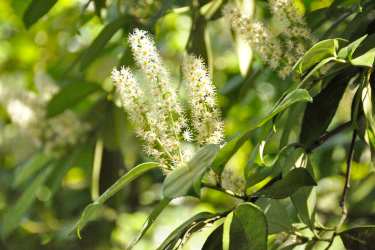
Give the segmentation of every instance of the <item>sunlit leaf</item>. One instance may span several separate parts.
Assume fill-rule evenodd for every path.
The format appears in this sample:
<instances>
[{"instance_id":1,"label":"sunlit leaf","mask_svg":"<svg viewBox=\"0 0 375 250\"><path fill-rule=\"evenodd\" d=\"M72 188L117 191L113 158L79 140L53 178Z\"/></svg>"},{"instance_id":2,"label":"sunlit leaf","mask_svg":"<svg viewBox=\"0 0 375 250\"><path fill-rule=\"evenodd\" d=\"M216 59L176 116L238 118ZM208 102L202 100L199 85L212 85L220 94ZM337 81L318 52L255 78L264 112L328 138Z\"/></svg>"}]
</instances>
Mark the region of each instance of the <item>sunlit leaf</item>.
<instances>
[{"instance_id":1,"label":"sunlit leaf","mask_svg":"<svg viewBox=\"0 0 375 250\"><path fill-rule=\"evenodd\" d=\"M164 197L169 198L174 198L186 195L193 186L195 182L201 178L202 176L211 165L216 154L219 148L219 145L206 145L200 149L186 165L178 167L167 176L163 184L163 193Z\"/></svg>"},{"instance_id":2,"label":"sunlit leaf","mask_svg":"<svg viewBox=\"0 0 375 250\"><path fill-rule=\"evenodd\" d=\"M69 108L84 100L85 98L93 93L101 90L101 88L98 84L87 82L82 81L78 82L73 82L65 86L55 95L52 98L49 102L47 108L47 116L52 117L57 115Z\"/></svg>"},{"instance_id":3,"label":"sunlit leaf","mask_svg":"<svg viewBox=\"0 0 375 250\"><path fill-rule=\"evenodd\" d=\"M359 66L367 67L372 68L374 63L375 57L375 48L373 48L362 55L355 58L351 60L350 61L352 65Z\"/></svg>"},{"instance_id":4,"label":"sunlit leaf","mask_svg":"<svg viewBox=\"0 0 375 250\"><path fill-rule=\"evenodd\" d=\"M271 120L277 115L285 110L295 103L300 102L311 102L312 99L307 90L301 89L295 89L287 94L272 110L271 112L256 125L251 127L246 131L232 140L226 143L224 147L220 149L220 150L214 160L212 167L213 170L218 173L222 173L221 172L225 165L229 160L237 151L249 138L251 134L255 129L260 127Z\"/></svg>"}]
</instances>

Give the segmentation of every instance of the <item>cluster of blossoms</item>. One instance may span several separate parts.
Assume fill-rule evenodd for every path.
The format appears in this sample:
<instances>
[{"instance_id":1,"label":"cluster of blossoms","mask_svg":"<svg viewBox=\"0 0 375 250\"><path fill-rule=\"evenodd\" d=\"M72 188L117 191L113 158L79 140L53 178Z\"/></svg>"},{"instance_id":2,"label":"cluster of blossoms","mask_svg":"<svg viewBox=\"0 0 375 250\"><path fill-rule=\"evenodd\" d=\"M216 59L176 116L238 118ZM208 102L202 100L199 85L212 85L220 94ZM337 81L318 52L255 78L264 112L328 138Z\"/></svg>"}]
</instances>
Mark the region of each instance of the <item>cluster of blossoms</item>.
<instances>
[{"instance_id":1,"label":"cluster of blossoms","mask_svg":"<svg viewBox=\"0 0 375 250\"><path fill-rule=\"evenodd\" d=\"M0 105L3 106L10 119L11 125L16 127L20 133L30 139L36 148L42 147L46 154L57 155L68 146L76 144L79 140L82 134L86 132L90 127L86 124L81 122L76 114L71 111L66 111L61 114L51 118L46 118L46 106L52 95L58 91L57 86L50 83L46 86L42 86L44 90L48 90L48 93L40 93L40 95L34 92L25 90L20 88L10 87L5 87L5 85L0 85Z\"/></svg>"},{"instance_id":2,"label":"cluster of blossoms","mask_svg":"<svg viewBox=\"0 0 375 250\"><path fill-rule=\"evenodd\" d=\"M177 91L173 84L154 43L153 39L143 30L135 29L129 37L129 41L136 63L144 73L150 85L142 89L129 68L113 69L112 78L123 106L129 115L135 127L137 135L145 141L145 152L159 162L165 171L169 171L187 162L192 157L192 143L196 143L200 146L206 144L219 144L223 137L223 124L220 118L220 113L216 105L215 87L212 83L202 59L191 56L187 56L183 64L183 71L190 95L190 104L192 112L192 125L189 124L179 101Z\"/></svg>"},{"instance_id":3,"label":"cluster of blossoms","mask_svg":"<svg viewBox=\"0 0 375 250\"><path fill-rule=\"evenodd\" d=\"M309 29L306 24L303 16L299 13L292 0L269 0L271 11L278 24L282 26L281 32L274 34L267 28L265 24L242 14L240 9L234 5L228 4L223 11L225 17L229 19L231 25L241 37L243 37L250 45L272 69L276 70L281 78L286 78L291 72L294 65L297 61L305 52L314 40Z\"/></svg>"}]
</instances>

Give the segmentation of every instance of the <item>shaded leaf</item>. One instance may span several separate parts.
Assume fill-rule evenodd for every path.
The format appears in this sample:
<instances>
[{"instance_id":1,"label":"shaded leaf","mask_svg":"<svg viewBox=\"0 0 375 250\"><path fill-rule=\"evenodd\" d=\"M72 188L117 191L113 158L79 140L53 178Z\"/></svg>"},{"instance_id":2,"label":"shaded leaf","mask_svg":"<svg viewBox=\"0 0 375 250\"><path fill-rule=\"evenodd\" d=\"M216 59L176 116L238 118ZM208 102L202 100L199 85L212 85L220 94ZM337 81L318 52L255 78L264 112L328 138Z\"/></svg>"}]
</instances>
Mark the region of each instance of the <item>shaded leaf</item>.
<instances>
[{"instance_id":1,"label":"shaded leaf","mask_svg":"<svg viewBox=\"0 0 375 250\"><path fill-rule=\"evenodd\" d=\"M268 232L269 234L273 234L283 232L289 232L292 228L292 223L290 218L289 217L287 209L286 204L281 202L280 200L274 200L266 198L262 198L258 200L257 201L257 205L263 210L266 217L268 228Z\"/></svg>"},{"instance_id":2,"label":"shaded leaf","mask_svg":"<svg viewBox=\"0 0 375 250\"><path fill-rule=\"evenodd\" d=\"M186 195L193 186L202 176L211 165L216 154L220 146L211 144L202 147L186 165L177 168L170 173L165 179L163 185L163 193L164 197L169 198L174 198Z\"/></svg>"},{"instance_id":3,"label":"shaded leaf","mask_svg":"<svg viewBox=\"0 0 375 250\"><path fill-rule=\"evenodd\" d=\"M98 84L81 81L82 82L75 82L64 86L57 94L52 97L47 106L47 117L52 117L57 115L69 108L84 100L88 96L93 93L101 90L101 88Z\"/></svg>"},{"instance_id":4,"label":"shaded leaf","mask_svg":"<svg viewBox=\"0 0 375 250\"><path fill-rule=\"evenodd\" d=\"M13 230L17 228L27 210L31 207L36 197L37 192L42 186L50 174L54 166L50 166L41 172L30 184L22 194L15 204L7 209L3 217L2 225L2 229L1 233L4 238L8 236Z\"/></svg>"},{"instance_id":5,"label":"shaded leaf","mask_svg":"<svg viewBox=\"0 0 375 250\"><path fill-rule=\"evenodd\" d=\"M225 146L221 148L214 160L212 167L213 170L218 173L222 173L221 172L225 165L229 160L237 151L249 138L254 129L261 127L272 119L277 115L285 110L295 103L300 102L311 102L312 99L307 90L301 89L295 89L282 98L277 105L273 108L271 112L256 125L251 127L246 131L232 140L225 144Z\"/></svg>"},{"instance_id":6,"label":"shaded leaf","mask_svg":"<svg viewBox=\"0 0 375 250\"><path fill-rule=\"evenodd\" d=\"M317 196L316 198L316 189L313 187L302 187L293 194L291 195L291 199L293 204L297 211L297 213L302 222L309 226L310 228L314 228L315 216L316 209L315 211L315 209Z\"/></svg>"},{"instance_id":7,"label":"shaded leaf","mask_svg":"<svg viewBox=\"0 0 375 250\"><path fill-rule=\"evenodd\" d=\"M215 229L209 236L205 242L202 248L202 250L222 250L223 248L222 240L223 236L223 225L221 225Z\"/></svg>"},{"instance_id":8,"label":"shaded leaf","mask_svg":"<svg viewBox=\"0 0 375 250\"><path fill-rule=\"evenodd\" d=\"M37 154L32 157L32 158L27 160L25 163L18 167L15 173L13 184L13 187L17 187L24 183L26 181L32 176L36 173L42 168L49 162L50 158L43 153L37 153Z\"/></svg>"},{"instance_id":9,"label":"shaded leaf","mask_svg":"<svg viewBox=\"0 0 375 250\"><path fill-rule=\"evenodd\" d=\"M126 29L125 33L133 27L129 24L132 22L132 18L129 16L120 16L120 17L109 23L103 28L99 34L90 45L83 53L80 58L81 70L85 69L88 65L94 61L94 60L104 48L105 46L115 33L122 28Z\"/></svg>"},{"instance_id":10,"label":"shaded leaf","mask_svg":"<svg viewBox=\"0 0 375 250\"><path fill-rule=\"evenodd\" d=\"M296 192L299 188L309 186L315 186L316 182L307 170L303 168L297 168L290 171L285 177L278 181L277 181L270 186L258 192L258 195L265 197L276 199L282 199L290 196Z\"/></svg>"},{"instance_id":11,"label":"shaded leaf","mask_svg":"<svg viewBox=\"0 0 375 250\"><path fill-rule=\"evenodd\" d=\"M354 73L352 70L351 70L335 76L321 92L313 98L313 102L307 104L302 123L300 138L300 143L301 143L308 147L315 141L324 133L325 133L338 107L340 101L343 95L348 84L350 79Z\"/></svg>"},{"instance_id":12,"label":"shaded leaf","mask_svg":"<svg viewBox=\"0 0 375 250\"><path fill-rule=\"evenodd\" d=\"M268 230L267 225L266 218L264 214L259 207L251 203L241 203L233 212L233 217L230 226L229 237L229 246L228 250L267 250L267 244Z\"/></svg>"},{"instance_id":13,"label":"shaded leaf","mask_svg":"<svg viewBox=\"0 0 375 250\"><path fill-rule=\"evenodd\" d=\"M94 202L85 207L85 208L80 217L80 218L75 226L78 237L79 238L81 239L82 238L80 233L84 226L90 221L94 219L97 215L99 211L102 207L102 204L100 203Z\"/></svg>"},{"instance_id":14,"label":"shaded leaf","mask_svg":"<svg viewBox=\"0 0 375 250\"><path fill-rule=\"evenodd\" d=\"M49 12L50 9L56 4L57 0L32 0L32 1L27 8L23 16L23 21L27 29L28 28L29 28L35 23L42 17Z\"/></svg>"},{"instance_id":15,"label":"shaded leaf","mask_svg":"<svg viewBox=\"0 0 375 250\"><path fill-rule=\"evenodd\" d=\"M375 240L375 227L374 225L370 225L368 226L364 226L352 228L344 231L339 234L347 250L368 250L372 249L373 244Z\"/></svg>"}]
</instances>

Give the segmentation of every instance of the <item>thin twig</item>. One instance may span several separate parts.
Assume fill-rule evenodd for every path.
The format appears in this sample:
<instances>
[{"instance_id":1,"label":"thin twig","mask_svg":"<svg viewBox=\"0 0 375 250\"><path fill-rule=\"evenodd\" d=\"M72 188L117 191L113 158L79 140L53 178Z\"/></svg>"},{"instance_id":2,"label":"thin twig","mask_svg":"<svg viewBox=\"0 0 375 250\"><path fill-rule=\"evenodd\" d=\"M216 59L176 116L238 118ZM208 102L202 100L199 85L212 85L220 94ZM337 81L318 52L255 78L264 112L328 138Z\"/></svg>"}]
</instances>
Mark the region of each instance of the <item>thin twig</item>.
<instances>
[{"instance_id":1,"label":"thin twig","mask_svg":"<svg viewBox=\"0 0 375 250\"><path fill-rule=\"evenodd\" d=\"M323 144L332 137L336 135L350 127L352 123L353 122L349 121L340 125L334 129L330 131L325 133L317 140L311 144L311 146L306 149L307 152L311 152L312 151Z\"/></svg>"},{"instance_id":2,"label":"thin twig","mask_svg":"<svg viewBox=\"0 0 375 250\"><path fill-rule=\"evenodd\" d=\"M357 134L355 129L353 133L346 164L347 165L345 177L345 182L342 194L340 201L340 206L342 210L342 216L339 224L338 225L338 230L344 222L347 216L347 208L345 204L346 202L347 196L350 186L350 182L351 168L354 151L354 147Z\"/></svg>"}]
</instances>

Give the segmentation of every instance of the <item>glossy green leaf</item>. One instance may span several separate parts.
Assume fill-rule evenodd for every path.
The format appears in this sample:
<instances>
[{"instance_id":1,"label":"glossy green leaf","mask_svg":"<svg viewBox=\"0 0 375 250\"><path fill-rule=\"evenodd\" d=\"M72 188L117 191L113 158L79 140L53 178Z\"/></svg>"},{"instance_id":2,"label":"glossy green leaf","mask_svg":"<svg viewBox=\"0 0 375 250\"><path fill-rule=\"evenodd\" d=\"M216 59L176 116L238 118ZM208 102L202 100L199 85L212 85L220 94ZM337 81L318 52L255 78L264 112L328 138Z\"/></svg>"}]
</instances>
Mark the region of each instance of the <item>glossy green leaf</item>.
<instances>
[{"instance_id":1,"label":"glossy green leaf","mask_svg":"<svg viewBox=\"0 0 375 250\"><path fill-rule=\"evenodd\" d=\"M52 97L47 106L47 116L52 117L57 115L69 108L84 100L88 96L93 93L101 90L100 86L94 83L87 82L81 81L83 82L74 82L64 86L57 94Z\"/></svg>"},{"instance_id":2,"label":"glossy green leaf","mask_svg":"<svg viewBox=\"0 0 375 250\"><path fill-rule=\"evenodd\" d=\"M27 29L28 28L29 28L35 23L42 17L49 12L52 7L56 4L57 0L32 0L32 1L27 8L23 16L23 21Z\"/></svg>"},{"instance_id":3,"label":"glossy green leaf","mask_svg":"<svg viewBox=\"0 0 375 250\"><path fill-rule=\"evenodd\" d=\"M2 225L2 229L1 233L4 238L8 236L13 230L17 228L23 217L27 211L31 206L36 198L36 194L42 186L51 173L54 166L49 166L38 175L30 184L22 194L15 204L7 209L3 217Z\"/></svg>"},{"instance_id":4,"label":"glossy green leaf","mask_svg":"<svg viewBox=\"0 0 375 250\"><path fill-rule=\"evenodd\" d=\"M306 169L302 168L297 168L292 170L284 177L281 180L277 181L270 186L257 193L262 197L266 197L276 199L281 199L289 197L302 187L311 186L315 186L316 182L311 175Z\"/></svg>"},{"instance_id":5,"label":"glossy green leaf","mask_svg":"<svg viewBox=\"0 0 375 250\"><path fill-rule=\"evenodd\" d=\"M266 218L264 214L260 208L255 205L251 203L243 203L238 205L233 212L233 217L230 224L229 239L229 249L224 245L225 250L267 250L267 243L268 231Z\"/></svg>"},{"instance_id":6,"label":"glossy green leaf","mask_svg":"<svg viewBox=\"0 0 375 250\"><path fill-rule=\"evenodd\" d=\"M370 225L368 226L364 226L352 228L344 231L339 234L347 250L371 250L375 240L375 227L374 225Z\"/></svg>"},{"instance_id":7,"label":"glossy green leaf","mask_svg":"<svg viewBox=\"0 0 375 250\"><path fill-rule=\"evenodd\" d=\"M350 61L351 64L356 66L360 66L372 68L374 63L375 57L375 48L373 48L362 55L355 58L351 60Z\"/></svg>"},{"instance_id":8,"label":"glossy green leaf","mask_svg":"<svg viewBox=\"0 0 375 250\"><path fill-rule=\"evenodd\" d=\"M345 47L341 48L338 53L338 57L342 59L347 59L351 60L354 53L361 43L366 39L367 35L367 34L363 36L351 43Z\"/></svg>"},{"instance_id":9,"label":"glossy green leaf","mask_svg":"<svg viewBox=\"0 0 375 250\"><path fill-rule=\"evenodd\" d=\"M303 79L300 84L304 83L305 82L316 72L322 67L328 63L337 59L334 57L329 57L327 58L326 58L321 61L311 69L308 73Z\"/></svg>"},{"instance_id":10,"label":"glossy green leaf","mask_svg":"<svg viewBox=\"0 0 375 250\"><path fill-rule=\"evenodd\" d=\"M297 63L295 67L296 67L298 73L302 74L315 65L319 63L324 59L328 58L329 57L336 57L336 50L338 46L338 41L335 39L328 39L319 42L312 46Z\"/></svg>"},{"instance_id":11,"label":"glossy green leaf","mask_svg":"<svg viewBox=\"0 0 375 250\"><path fill-rule=\"evenodd\" d=\"M109 23L105 26L87 49L83 53L80 58L81 70L85 69L88 65L92 63L94 60L104 48L109 41L114 35L118 31L122 28L126 28L126 31L129 31L131 28L130 22L132 21L132 18L128 16L120 16L120 17Z\"/></svg>"},{"instance_id":12,"label":"glossy green leaf","mask_svg":"<svg viewBox=\"0 0 375 250\"><path fill-rule=\"evenodd\" d=\"M85 225L91 220L92 220L98 209L104 202L110 198L122 189L133 180L142 175L146 172L159 167L159 163L153 162L146 162L148 163L143 163L136 166L122 176L91 204L88 205L84 210L79 220L76 225L77 234L80 238L80 232Z\"/></svg>"},{"instance_id":13,"label":"glossy green leaf","mask_svg":"<svg viewBox=\"0 0 375 250\"><path fill-rule=\"evenodd\" d=\"M27 160L25 163L18 167L15 173L13 184L13 187L17 187L24 183L26 181L36 173L42 168L50 161L50 157L47 156L43 153L36 153L32 158Z\"/></svg>"},{"instance_id":14,"label":"glossy green leaf","mask_svg":"<svg viewBox=\"0 0 375 250\"><path fill-rule=\"evenodd\" d=\"M175 249L173 248L177 242L192 225L206 220L215 217L215 214L210 213L206 212L202 212L195 215L186 221L169 234L167 237L156 250Z\"/></svg>"},{"instance_id":15,"label":"glossy green leaf","mask_svg":"<svg viewBox=\"0 0 375 250\"><path fill-rule=\"evenodd\" d=\"M158 217L163 210L167 207L170 201L170 199L164 199L159 202L159 203L153 210L143 225L142 229L141 230L138 234L136 238L131 242L127 248L127 250L129 250L133 248L139 241L144 235Z\"/></svg>"},{"instance_id":16,"label":"glossy green leaf","mask_svg":"<svg viewBox=\"0 0 375 250\"><path fill-rule=\"evenodd\" d=\"M186 165L178 167L169 174L165 179L163 185L163 193L164 197L172 199L178 197L186 195L193 186L195 182L197 182L211 165L216 154L220 146L211 144L205 146L200 149Z\"/></svg>"},{"instance_id":17,"label":"glossy green leaf","mask_svg":"<svg viewBox=\"0 0 375 250\"><path fill-rule=\"evenodd\" d=\"M253 130L262 126L274 118L274 117L288 108L292 105L299 102L311 102L312 99L307 90L301 89L295 89L287 94L272 110L271 112L256 125L251 127L246 131L232 140L225 144L225 146L221 148L214 160L212 167L213 170L218 173L222 173L221 172L225 165L229 160L237 151L249 138Z\"/></svg>"}]
</instances>

